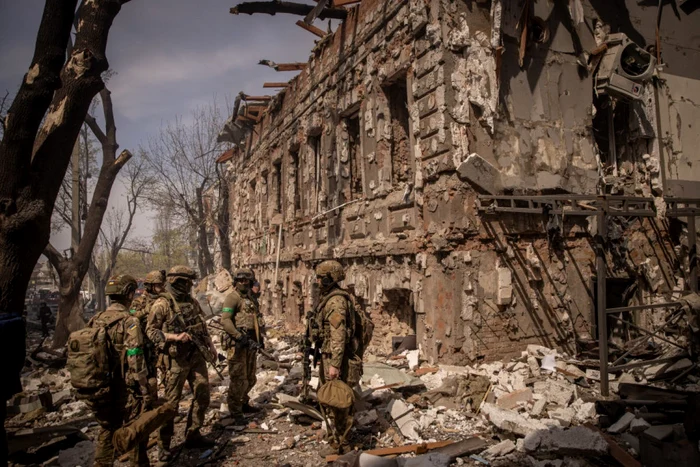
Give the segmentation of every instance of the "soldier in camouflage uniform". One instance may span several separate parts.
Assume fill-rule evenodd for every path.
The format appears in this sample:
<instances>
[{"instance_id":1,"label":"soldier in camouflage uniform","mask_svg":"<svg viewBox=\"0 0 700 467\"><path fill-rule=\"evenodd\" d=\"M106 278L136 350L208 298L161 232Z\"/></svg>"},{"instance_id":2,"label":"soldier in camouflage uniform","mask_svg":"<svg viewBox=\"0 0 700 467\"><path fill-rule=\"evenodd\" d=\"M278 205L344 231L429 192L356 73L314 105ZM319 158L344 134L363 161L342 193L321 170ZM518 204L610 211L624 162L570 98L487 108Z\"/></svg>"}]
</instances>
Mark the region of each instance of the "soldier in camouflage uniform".
<instances>
[{"instance_id":1,"label":"soldier in camouflage uniform","mask_svg":"<svg viewBox=\"0 0 700 467\"><path fill-rule=\"evenodd\" d=\"M126 422L133 420L149 408L152 402L147 381L147 369L143 353L144 339L138 320L130 315L128 311L137 286L136 280L127 274L110 277L105 292L109 296L111 304L105 311L95 316L89 325L94 327L105 326L114 347L126 355L126 362L121 360L121 355L110 355L115 361L111 363L114 368L126 368L126 372L122 371L115 371L108 391L103 395L88 400L88 404L94 412L96 420L100 427L96 442L94 467L113 466L114 454L113 435ZM145 441L130 453L130 462L131 466L149 466ZM124 316L119 324L109 327L105 324L119 318L122 313Z\"/></svg>"},{"instance_id":2,"label":"soldier in camouflage uniform","mask_svg":"<svg viewBox=\"0 0 700 467\"><path fill-rule=\"evenodd\" d=\"M154 344L147 336L146 329L149 313L151 306L165 289L166 272L163 270L156 270L148 273L143 282L146 290L145 293L133 300L130 307L130 313L139 320L143 334L145 339L144 352L148 370L149 379L148 379L152 397L155 401L157 397L157 355Z\"/></svg>"},{"instance_id":3,"label":"soldier in camouflage uniform","mask_svg":"<svg viewBox=\"0 0 700 467\"><path fill-rule=\"evenodd\" d=\"M222 310L222 325L226 333L222 339L223 346L227 352L230 380L230 384L227 396L227 403L232 416L238 420L243 420L243 413L258 410L249 404L248 394L256 382L256 363L257 349L263 346L264 323L257 301L251 289L254 279L254 273L249 269L238 269L234 275L234 289L225 297Z\"/></svg>"},{"instance_id":4,"label":"soldier in camouflage uniform","mask_svg":"<svg viewBox=\"0 0 700 467\"><path fill-rule=\"evenodd\" d=\"M204 423L204 416L210 402L208 371L204 357L199 351L191 339L197 339L209 346L212 353L216 356L216 349L211 340L198 302L191 297L191 288L196 275L193 270L185 266L176 266L168 270L166 292L151 305L146 332L160 352L159 367L165 370L164 384L166 401L176 407L181 399L184 383L188 381L193 391L192 425L186 434L185 446L190 447L205 447L213 445L212 441L202 436L200 430ZM174 431L173 421L162 426L159 435L159 461L168 462L171 458L170 445Z\"/></svg>"},{"instance_id":5,"label":"soldier in camouflage uniform","mask_svg":"<svg viewBox=\"0 0 700 467\"><path fill-rule=\"evenodd\" d=\"M321 360L320 377L321 383L331 380L338 379L353 387L358 383L361 376L361 359L357 355L359 344L354 340L355 318L351 304L352 299L348 292L341 288L339 284L345 277L343 268L337 261L329 260L321 262L316 268L316 279L320 289L319 303L314 312L315 324L321 335ZM328 414L340 438L340 445L331 439L328 447L319 453L323 456L345 452L349 449L346 438L353 424L353 407L346 409L329 408Z\"/></svg>"}]
</instances>

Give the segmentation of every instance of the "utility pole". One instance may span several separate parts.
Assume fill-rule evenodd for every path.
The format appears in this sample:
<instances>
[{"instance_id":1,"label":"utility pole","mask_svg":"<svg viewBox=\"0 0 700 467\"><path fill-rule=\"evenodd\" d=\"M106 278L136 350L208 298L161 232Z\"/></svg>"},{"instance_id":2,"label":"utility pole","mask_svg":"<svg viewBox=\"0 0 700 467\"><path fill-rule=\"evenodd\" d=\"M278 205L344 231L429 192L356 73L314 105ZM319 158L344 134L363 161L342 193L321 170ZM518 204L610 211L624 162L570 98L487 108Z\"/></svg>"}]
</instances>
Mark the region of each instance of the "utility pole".
<instances>
[{"instance_id":1,"label":"utility pole","mask_svg":"<svg viewBox=\"0 0 700 467\"><path fill-rule=\"evenodd\" d=\"M80 177L80 157L79 142L77 139L73 149L72 160L72 215L71 238L72 255L76 255L81 236L80 201L81 182Z\"/></svg>"}]
</instances>

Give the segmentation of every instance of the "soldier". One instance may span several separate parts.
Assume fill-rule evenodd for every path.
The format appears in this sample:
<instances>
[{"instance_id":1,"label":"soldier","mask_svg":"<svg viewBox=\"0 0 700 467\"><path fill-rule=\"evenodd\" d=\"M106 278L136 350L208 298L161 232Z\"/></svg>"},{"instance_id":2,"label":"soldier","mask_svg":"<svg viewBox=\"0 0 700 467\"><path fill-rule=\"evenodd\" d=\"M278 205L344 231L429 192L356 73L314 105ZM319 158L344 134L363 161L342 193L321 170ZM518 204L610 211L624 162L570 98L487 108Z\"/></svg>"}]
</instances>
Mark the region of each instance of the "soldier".
<instances>
[{"instance_id":1,"label":"soldier","mask_svg":"<svg viewBox=\"0 0 700 467\"><path fill-rule=\"evenodd\" d=\"M105 292L110 299L110 306L91 320L86 329L72 334L69 341L68 367L71 371L72 385L78 389L79 397L85 398L93 411L100 428L97 438L94 466L112 466L114 458L113 435L127 422L132 421L150 407L151 401L147 380L147 371L143 353L144 338L138 320L130 315L128 310L137 286L136 280L128 275L118 275L110 278L106 286ZM100 387L92 383L105 375L94 367L92 361L85 356L94 340L93 336L101 328L107 332L111 344L117 352L109 352L109 368L119 370L108 372L105 383ZM142 441L131 453L129 463L133 466L149 466L147 454L146 441Z\"/></svg>"},{"instance_id":2,"label":"soldier","mask_svg":"<svg viewBox=\"0 0 700 467\"><path fill-rule=\"evenodd\" d=\"M364 348L360 316L355 311L353 299L348 292L341 288L339 284L345 277L343 268L337 261L327 259L316 267L316 279L320 289L319 303L311 317L320 333L321 343L321 358L320 379L322 383L337 379L352 387L358 383L362 373L362 354ZM323 456L345 452L350 449L346 438L353 424L353 406L346 409L329 408L328 413L339 438L329 437L330 445L319 453Z\"/></svg>"},{"instance_id":3,"label":"soldier","mask_svg":"<svg viewBox=\"0 0 700 467\"><path fill-rule=\"evenodd\" d=\"M52 316L51 309L47 306L46 302L41 302L41 305L39 309L39 315L41 323L42 333L42 337L49 337L49 322Z\"/></svg>"},{"instance_id":4,"label":"soldier","mask_svg":"<svg viewBox=\"0 0 700 467\"><path fill-rule=\"evenodd\" d=\"M234 289L225 297L222 310L222 325L227 334L222 340L223 346L227 351L227 356L229 368L230 384L227 396L227 403L232 416L238 421L243 421L243 412L253 412L258 410L250 405L248 393L256 383L256 356L258 348L264 348L263 338L264 324L257 300L253 295L251 288L254 280L254 273L249 269L238 269L234 275Z\"/></svg>"},{"instance_id":5,"label":"soldier","mask_svg":"<svg viewBox=\"0 0 700 467\"><path fill-rule=\"evenodd\" d=\"M152 305L160 296L165 290L166 272L163 270L155 270L148 273L143 281L146 292L133 300L131 304L130 313L139 320L145 338L144 353L148 369L149 381L149 386L151 390L151 395L154 400L157 398L157 355L155 347L152 341L147 337L146 328L150 309Z\"/></svg>"},{"instance_id":6,"label":"soldier","mask_svg":"<svg viewBox=\"0 0 700 467\"><path fill-rule=\"evenodd\" d=\"M200 430L204 423L204 416L210 402L209 381L205 357L199 344L208 346L208 350L216 355L216 349L211 340L198 302L191 297L191 288L196 275L191 268L184 266L175 266L168 271L166 290L151 306L147 327L148 336L158 348L162 365L165 371L164 383L166 400L176 407L181 399L184 383L188 382L193 391L192 424L186 432L185 447L209 447L215 443L201 435ZM174 431L174 422L170 421L162 427L159 434L159 461L165 463L171 460L170 445Z\"/></svg>"}]
</instances>

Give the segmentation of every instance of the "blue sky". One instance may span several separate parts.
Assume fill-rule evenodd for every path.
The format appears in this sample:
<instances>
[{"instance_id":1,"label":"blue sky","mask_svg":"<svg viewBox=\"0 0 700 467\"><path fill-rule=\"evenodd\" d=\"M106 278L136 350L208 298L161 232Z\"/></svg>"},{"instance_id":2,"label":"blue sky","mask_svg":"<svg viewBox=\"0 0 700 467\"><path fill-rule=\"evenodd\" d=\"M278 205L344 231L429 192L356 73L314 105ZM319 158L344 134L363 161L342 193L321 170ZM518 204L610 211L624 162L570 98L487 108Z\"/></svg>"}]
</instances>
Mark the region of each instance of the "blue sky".
<instances>
[{"instance_id":1,"label":"blue sky","mask_svg":"<svg viewBox=\"0 0 700 467\"><path fill-rule=\"evenodd\" d=\"M228 9L241 1L231 0L133 0L124 5L111 30L107 52L111 68L118 73L109 83L114 103L119 145L135 153L139 145L146 143L150 135L155 135L163 123L178 116L186 117L191 109L216 99L222 106L227 95L231 98L241 91L251 94L271 93L261 87L264 81L286 81L295 76L295 72L278 73L256 63L264 58L279 62L307 61L316 37L295 25L299 17L288 15L231 15ZM44 4L44 0L0 0L0 95L15 93L29 65ZM145 236L150 233L148 212L139 217L137 235ZM119 207L124 190L118 185L109 204ZM64 235L54 239L59 244L65 243ZM296 0L303 3L314 4L312 0Z\"/></svg>"}]
</instances>

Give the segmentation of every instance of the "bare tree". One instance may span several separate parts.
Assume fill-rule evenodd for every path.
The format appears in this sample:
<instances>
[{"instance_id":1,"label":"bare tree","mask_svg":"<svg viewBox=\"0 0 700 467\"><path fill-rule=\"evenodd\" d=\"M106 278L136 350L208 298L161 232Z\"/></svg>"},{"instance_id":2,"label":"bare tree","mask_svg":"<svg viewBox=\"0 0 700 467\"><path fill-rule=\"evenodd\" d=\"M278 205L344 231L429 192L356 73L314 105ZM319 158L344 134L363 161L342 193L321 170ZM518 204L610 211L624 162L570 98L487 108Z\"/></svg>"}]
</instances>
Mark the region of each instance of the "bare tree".
<instances>
[{"instance_id":1,"label":"bare tree","mask_svg":"<svg viewBox=\"0 0 700 467\"><path fill-rule=\"evenodd\" d=\"M92 261L92 252L101 230L102 222L105 215L112 187L121 169L132 156L130 152L125 150L117 157L118 144L116 138L116 128L110 91L105 88L99 92L105 121L105 132L101 129L93 115L86 114L85 121L101 145L102 151L102 164L85 222L84 233L75 252L69 258L63 257L53 245L47 244L44 253L58 273L59 279L59 305L53 345L59 347L64 346L70 333L84 325L82 317L83 305L80 300L80 291L83 280L89 269Z\"/></svg>"},{"instance_id":2,"label":"bare tree","mask_svg":"<svg viewBox=\"0 0 700 467\"><path fill-rule=\"evenodd\" d=\"M127 0L94 0L82 2L76 13L77 0L46 1L38 32L32 61L5 119L5 128L0 147L0 313L21 313L33 267L49 242L52 210L71 156L73 148L94 96L104 88L102 74L109 68L105 53L109 31L114 19ZM94 241L80 246L74 258L78 263L88 265ZM127 153L103 166L104 171L116 171L129 158ZM79 19L73 48L67 59L65 53L76 14ZM94 196L91 208L104 212L107 200L105 196ZM81 283L81 268L76 268L72 277L64 277L65 284ZM85 236L96 238L99 224L87 222ZM111 184L106 178L97 182L96 190Z\"/></svg>"},{"instance_id":3,"label":"bare tree","mask_svg":"<svg viewBox=\"0 0 700 467\"><path fill-rule=\"evenodd\" d=\"M229 226L230 219L229 215L230 209L230 193L228 180L222 170L220 164L216 164L216 168L218 188L218 209L213 220L219 240L221 255L222 267L230 271L231 269L231 247L229 235Z\"/></svg>"},{"instance_id":4,"label":"bare tree","mask_svg":"<svg viewBox=\"0 0 700 467\"><path fill-rule=\"evenodd\" d=\"M207 189L217 181L215 153L222 151L223 147L216 139L225 120L215 104L194 110L189 121L178 118L161 129L159 136L149 142L148 160L158 177L149 199L156 209L172 209L174 213L189 224L197 232L197 266L202 277L214 272L214 265L207 235L207 221L208 211L205 206L204 196Z\"/></svg>"},{"instance_id":5,"label":"bare tree","mask_svg":"<svg viewBox=\"0 0 700 467\"><path fill-rule=\"evenodd\" d=\"M93 256L90 268L91 277L96 286L97 294L97 303L98 309L105 309L106 302L103 290L105 284L114 271L121 251L130 248L126 246L130 236L136 214L140 209L143 201L146 188L154 182L147 169L145 158L141 155L138 159L137 163L133 163L126 166L124 183L127 188L126 199L126 210L112 207L106 215L104 225L100 232L102 240L101 245L106 257L101 268Z\"/></svg>"},{"instance_id":6,"label":"bare tree","mask_svg":"<svg viewBox=\"0 0 700 467\"><path fill-rule=\"evenodd\" d=\"M79 136L78 146L80 163L80 206L81 218L84 222L87 217L89 195L94 188L94 183L90 183L93 179L92 174L97 172L97 154L99 150L97 147L95 139L88 127L85 123L81 128ZM56 232L61 231L72 224L72 171L68 171L65 175L54 206L52 221L52 231Z\"/></svg>"}]
</instances>

